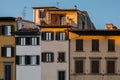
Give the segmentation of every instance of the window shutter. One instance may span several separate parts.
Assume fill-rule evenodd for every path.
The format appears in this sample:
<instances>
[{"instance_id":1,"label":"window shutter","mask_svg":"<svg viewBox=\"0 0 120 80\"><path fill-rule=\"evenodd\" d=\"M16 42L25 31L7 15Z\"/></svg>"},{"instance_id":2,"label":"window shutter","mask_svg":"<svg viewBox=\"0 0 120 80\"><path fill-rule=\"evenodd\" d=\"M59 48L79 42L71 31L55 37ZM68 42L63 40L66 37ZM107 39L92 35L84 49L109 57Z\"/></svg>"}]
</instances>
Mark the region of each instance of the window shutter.
<instances>
[{"instance_id":1,"label":"window shutter","mask_svg":"<svg viewBox=\"0 0 120 80\"><path fill-rule=\"evenodd\" d=\"M39 37L37 37L37 45L39 45L40 44Z\"/></svg>"},{"instance_id":2,"label":"window shutter","mask_svg":"<svg viewBox=\"0 0 120 80\"><path fill-rule=\"evenodd\" d=\"M11 47L11 56L14 57L15 55L15 48L13 47Z\"/></svg>"},{"instance_id":3,"label":"window shutter","mask_svg":"<svg viewBox=\"0 0 120 80\"><path fill-rule=\"evenodd\" d=\"M2 34L5 35L5 30L6 28L5 27L7 26L2 26Z\"/></svg>"},{"instance_id":4,"label":"window shutter","mask_svg":"<svg viewBox=\"0 0 120 80\"><path fill-rule=\"evenodd\" d=\"M55 54L51 53L51 62L54 62L54 55Z\"/></svg>"},{"instance_id":5,"label":"window shutter","mask_svg":"<svg viewBox=\"0 0 120 80\"><path fill-rule=\"evenodd\" d=\"M46 53L42 53L42 62L45 62L46 60Z\"/></svg>"},{"instance_id":6,"label":"window shutter","mask_svg":"<svg viewBox=\"0 0 120 80\"><path fill-rule=\"evenodd\" d=\"M16 37L16 45L21 45L21 38L20 37Z\"/></svg>"},{"instance_id":7,"label":"window shutter","mask_svg":"<svg viewBox=\"0 0 120 80\"><path fill-rule=\"evenodd\" d=\"M25 56L25 63L26 65L30 65L30 56Z\"/></svg>"},{"instance_id":8,"label":"window shutter","mask_svg":"<svg viewBox=\"0 0 120 80\"><path fill-rule=\"evenodd\" d=\"M20 56L16 56L16 64L19 65L20 64L19 57Z\"/></svg>"},{"instance_id":9,"label":"window shutter","mask_svg":"<svg viewBox=\"0 0 120 80\"><path fill-rule=\"evenodd\" d=\"M56 40L59 40L59 32L56 32Z\"/></svg>"},{"instance_id":10,"label":"window shutter","mask_svg":"<svg viewBox=\"0 0 120 80\"><path fill-rule=\"evenodd\" d=\"M14 27L15 26L11 25L11 35L12 33L13 31L14 33Z\"/></svg>"},{"instance_id":11,"label":"window shutter","mask_svg":"<svg viewBox=\"0 0 120 80\"><path fill-rule=\"evenodd\" d=\"M42 32L42 40L45 40L45 32Z\"/></svg>"},{"instance_id":12,"label":"window shutter","mask_svg":"<svg viewBox=\"0 0 120 80\"><path fill-rule=\"evenodd\" d=\"M40 60L38 54L36 57L36 64L39 65L40 64Z\"/></svg>"},{"instance_id":13,"label":"window shutter","mask_svg":"<svg viewBox=\"0 0 120 80\"><path fill-rule=\"evenodd\" d=\"M0 35L2 35L2 26L0 26Z\"/></svg>"},{"instance_id":14,"label":"window shutter","mask_svg":"<svg viewBox=\"0 0 120 80\"><path fill-rule=\"evenodd\" d=\"M6 57L6 47L2 47L1 54L2 57Z\"/></svg>"},{"instance_id":15,"label":"window shutter","mask_svg":"<svg viewBox=\"0 0 120 80\"><path fill-rule=\"evenodd\" d=\"M54 40L54 32L51 32L51 40Z\"/></svg>"},{"instance_id":16,"label":"window shutter","mask_svg":"<svg viewBox=\"0 0 120 80\"><path fill-rule=\"evenodd\" d=\"M69 39L69 35L68 32L65 32L65 40L68 40Z\"/></svg>"}]
</instances>

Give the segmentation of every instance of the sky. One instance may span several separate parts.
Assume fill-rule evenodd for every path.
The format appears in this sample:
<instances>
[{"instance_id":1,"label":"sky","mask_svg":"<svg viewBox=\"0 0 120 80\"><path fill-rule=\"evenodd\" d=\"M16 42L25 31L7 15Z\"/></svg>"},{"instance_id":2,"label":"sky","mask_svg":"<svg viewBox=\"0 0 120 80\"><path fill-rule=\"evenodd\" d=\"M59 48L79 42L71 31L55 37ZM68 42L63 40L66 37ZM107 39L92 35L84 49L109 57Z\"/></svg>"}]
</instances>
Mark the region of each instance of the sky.
<instances>
[{"instance_id":1,"label":"sky","mask_svg":"<svg viewBox=\"0 0 120 80\"><path fill-rule=\"evenodd\" d=\"M118 27L120 30L120 0L1 0L0 3L0 17L2 16L6 17L7 16L16 17L20 16L27 20L31 20L32 22L33 18L33 11L32 7L40 7L49 6L53 6L61 8L65 9L64 8L68 9L69 8L74 8L75 4L76 5L78 9L82 11L84 10L88 12L90 18L94 24L97 29L105 29L105 24L111 23ZM23 16L23 11L26 14L24 15Z\"/></svg>"}]
</instances>

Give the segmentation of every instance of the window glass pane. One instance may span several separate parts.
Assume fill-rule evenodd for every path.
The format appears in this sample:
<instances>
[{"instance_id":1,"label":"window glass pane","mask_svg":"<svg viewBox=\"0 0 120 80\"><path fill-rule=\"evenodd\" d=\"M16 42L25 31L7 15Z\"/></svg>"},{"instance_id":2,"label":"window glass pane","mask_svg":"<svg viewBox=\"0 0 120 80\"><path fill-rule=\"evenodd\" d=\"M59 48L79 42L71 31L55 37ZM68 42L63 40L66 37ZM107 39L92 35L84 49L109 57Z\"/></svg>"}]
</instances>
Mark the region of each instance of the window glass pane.
<instances>
[{"instance_id":1,"label":"window glass pane","mask_svg":"<svg viewBox=\"0 0 120 80\"><path fill-rule=\"evenodd\" d=\"M32 65L36 65L36 56L31 56L31 63Z\"/></svg>"},{"instance_id":2,"label":"window glass pane","mask_svg":"<svg viewBox=\"0 0 120 80\"><path fill-rule=\"evenodd\" d=\"M75 63L75 73L83 73L83 60L76 60Z\"/></svg>"},{"instance_id":3,"label":"window glass pane","mask_svg":"<svg viewBox=\"0 0 120 80\"><path fill-rule=\"evenodd\" d=\"M77 39L76 42L76 51L83 51L83 40L81 39Z\"/></svg>"},{"instance_id":4,"label":"window glass pane","mask_svg":"<svg viewBox=\"0 0 120 80\"><path fill-rule=\"evenodd\" d=\"M92 61L91 65L91 69L92 73L99 73L99 61Z\"/></svg>"},{"instance_id":5,"label":"window glass pane","mask_svg":"<svg viewBox=\"0 0 120 80\"><path fill-rule=\"evenodd\" d=\"M11 57L11 47L7 47L7 51L6 55L7 57Z\"/></svg>"},{"instance_id":6,"label":"window glass pane","mask_svg":"<svg viewBox=\"0 0 120 80\"><path fill-rule=\"evenodd\" d=\"M58 80L65 80L65 71L59 71L58 74Z\"/></svg>"}]
</instances>

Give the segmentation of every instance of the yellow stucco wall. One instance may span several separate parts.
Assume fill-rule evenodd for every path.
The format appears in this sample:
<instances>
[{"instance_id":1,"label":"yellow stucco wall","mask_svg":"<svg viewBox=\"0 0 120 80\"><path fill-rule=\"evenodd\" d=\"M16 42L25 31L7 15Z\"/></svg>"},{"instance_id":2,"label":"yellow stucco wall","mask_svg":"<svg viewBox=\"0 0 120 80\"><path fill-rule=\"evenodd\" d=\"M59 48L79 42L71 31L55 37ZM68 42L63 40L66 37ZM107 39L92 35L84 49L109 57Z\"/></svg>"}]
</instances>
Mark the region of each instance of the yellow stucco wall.
<instances>
[{"instance_id":1,"label":"yellow stucco wall","mask_svg":"<svg viewBox=\"0 0 120 80\"><path fill-rule=\"evenodd\" d=\"M6 45L10 45L14 47L15 49L15 37L14 36L10 36L0 35L0 78L4 78L4 62L8 62L12 63L12 80L15 80L15 57L6 58L8 57L4 58L6 57L1 57L1 53L2 55L1 51L1 47L5 46ZM13 25L15 31L16 29L16 25L17 25L15 21L0 21L0 28L2 24L3 25ZM15 52L14 51L14 53L15 53Z\"/></svg>"}]
</instances>

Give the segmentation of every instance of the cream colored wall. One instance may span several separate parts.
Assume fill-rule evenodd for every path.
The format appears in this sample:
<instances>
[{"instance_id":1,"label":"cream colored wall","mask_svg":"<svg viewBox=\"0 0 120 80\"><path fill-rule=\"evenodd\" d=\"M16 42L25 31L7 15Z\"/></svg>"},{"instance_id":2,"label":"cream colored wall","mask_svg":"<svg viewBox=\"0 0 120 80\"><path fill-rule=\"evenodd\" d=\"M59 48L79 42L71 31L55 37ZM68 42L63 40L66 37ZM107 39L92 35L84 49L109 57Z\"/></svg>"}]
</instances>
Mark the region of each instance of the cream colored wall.
<instances>
[{"instance_id":1,"label":"cream colored wall","mask_svg":"<svg viewBox=\"0 0 120 80\"><path fill-rule=\"evenodd\" d=\"M94 80L92 79L97 80L119 80L120 78L120 67L119 68L120 64L120 37L118 36L84 36L80 35L80 36L73 33L70 33L71 40L70 41L70 47L71 45L70 50L70 74L71 74L70 76L71 80ZM95 58L99 57L102 58L98 60L100 60L100 73L102 74L106 74L106 63L107 59L105 59L105 57L116 58L118 58L114 61L116 61L116 65L115 63L116 67L115 70L116 74L119 74L119 75L103 75L105 76L98 74L100 75L89 75L90 74L91 70L90 67L90 63L92 59L89 58L91 57L95 57ZM85 74L81 75L77 74L75 76L75 59L73 59L77 57L83 57L87 58L82 60L84 60L84 73L87 74L89 74L87 75L83 75ZM99 39L99 52L92 52L91 48L92 44L91 46L91 40L93 39ZM76 47L76 39L83 39L83 50L84 48L83 52L76 52L75 48L76 49L75 45ZM115 39L115 52L108 52L108 39ZM104 79L102 78L103 76L104 78Z\"/></svg>"},{"instance_id":2,"label":"cream colored wall","mask_svg":"<svg viewBox=\"0 0 120 80\"><path fill-rule=\"evenodd\" d=\"M50 16L51 18L50 14L65 14L66 16L66 22L69 23L70 23L70 19L72 19L72 20L76 25L77 23L77 11L47 11L46 14L46 20L44 17L45 22L46 21L49 25L51 20L50 21ZM35 23L39 24L40 22L39 14L39 10L43 10L41 9L34 9L33 12L34 12L33 16L34 14L34 19Z\"/></svg>"}]
</instances>

